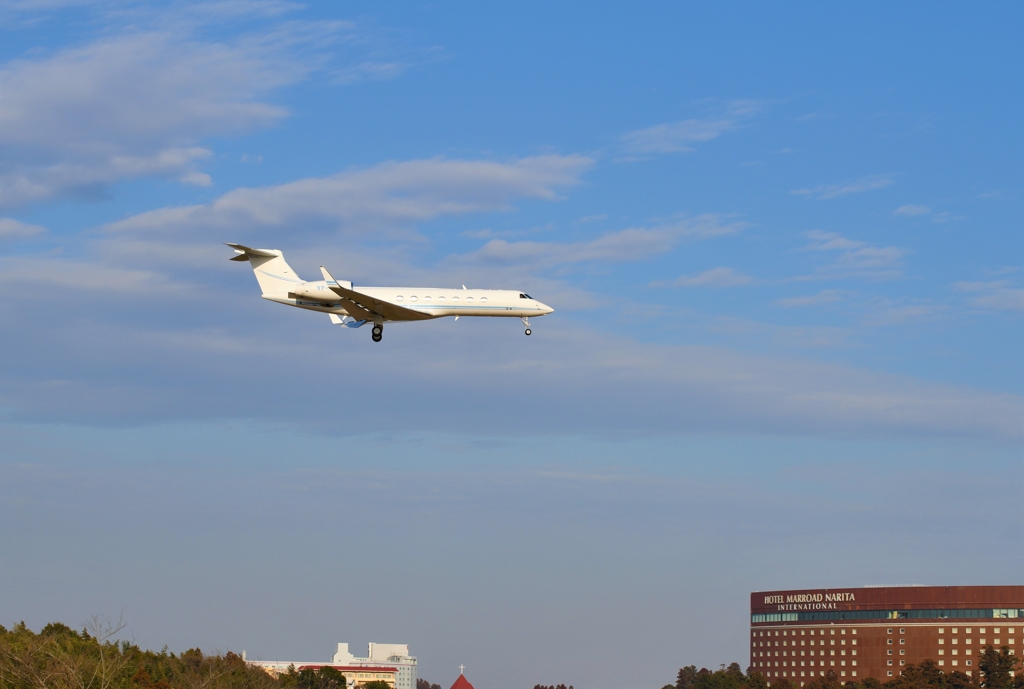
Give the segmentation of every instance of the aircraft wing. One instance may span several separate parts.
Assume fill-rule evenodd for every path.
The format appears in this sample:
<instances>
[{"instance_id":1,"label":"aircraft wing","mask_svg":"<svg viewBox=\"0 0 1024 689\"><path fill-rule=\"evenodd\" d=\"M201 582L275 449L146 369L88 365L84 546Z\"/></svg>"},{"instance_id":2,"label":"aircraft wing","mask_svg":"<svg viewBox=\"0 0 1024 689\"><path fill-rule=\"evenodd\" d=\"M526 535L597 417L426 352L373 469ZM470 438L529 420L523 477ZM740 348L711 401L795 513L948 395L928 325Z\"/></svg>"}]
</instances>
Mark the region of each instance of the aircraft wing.
<instances>
[{"instance_id":1,"label":"aircraft wing","mask_svg":"<svg viewBox=\"0 0 1024 689\"><path fill-rule=\"evenodd\" d=\"M344 285L349 283L340 283L332 277L325 267L321 266L321 270L331 290L341 298L346 309L353 317L369 320L373 320L374 316L380 316L387 320L396 321L427 320L432 316L363 294ZM349 309L350 303L357 308Z\"/></svg>"}]
</instances>

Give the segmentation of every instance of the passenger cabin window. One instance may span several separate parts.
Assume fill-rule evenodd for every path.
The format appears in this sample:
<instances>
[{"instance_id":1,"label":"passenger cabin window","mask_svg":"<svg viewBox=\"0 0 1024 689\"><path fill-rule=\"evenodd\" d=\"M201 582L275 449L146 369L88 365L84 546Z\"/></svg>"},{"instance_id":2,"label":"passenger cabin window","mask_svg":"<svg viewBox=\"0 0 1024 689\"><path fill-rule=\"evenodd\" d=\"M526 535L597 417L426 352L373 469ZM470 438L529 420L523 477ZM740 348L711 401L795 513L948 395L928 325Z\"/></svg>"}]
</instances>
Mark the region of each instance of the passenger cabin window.
<instances>
[{"instance_id":1,"label":"passenger cabin window","mask_svg":"<svg viewBox=\"0 0 1024 689\"><path fill-rule=\"evenodd\" d=\"M404 297L400 295L396 297L396 301L403 301L404 299Z\"/></svg>"}]
</instances>

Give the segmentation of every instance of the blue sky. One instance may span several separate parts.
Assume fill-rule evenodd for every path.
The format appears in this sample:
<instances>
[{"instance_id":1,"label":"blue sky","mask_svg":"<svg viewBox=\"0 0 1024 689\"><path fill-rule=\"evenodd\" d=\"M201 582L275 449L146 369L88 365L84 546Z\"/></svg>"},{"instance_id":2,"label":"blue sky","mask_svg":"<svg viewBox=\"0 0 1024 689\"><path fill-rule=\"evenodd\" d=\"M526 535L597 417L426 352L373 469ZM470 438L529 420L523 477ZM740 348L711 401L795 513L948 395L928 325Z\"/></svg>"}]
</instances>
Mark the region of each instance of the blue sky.
<instances>
[{"instance_id":1,"label":"blue sky","mask_svg":"<svg viewBox=\"0 0 1024 689\"><path fill-rule=\"evenodd\" d=\"M745 663L746 596L758 589L900 583L1020 583L1024 281L1021 5L745 3L447 5L259 2L169 3L0 0L0 448L0 623L83 622L90 614L124 612L134 635L151 647L247 650L253 657L326 659L337 641L410 642L425 677L444 685L464 662L476 686L502 689L563 682L586 688L662 686L682 664ZM282 249L302 276L317 277L320 263L355 283L522 288L556 309L523 338L518 321L450 321L390 327L379 346L362 330L340 332L323 317L261 301L250 272L229 259L225 241Z\"/></svg>"}]
</instances>

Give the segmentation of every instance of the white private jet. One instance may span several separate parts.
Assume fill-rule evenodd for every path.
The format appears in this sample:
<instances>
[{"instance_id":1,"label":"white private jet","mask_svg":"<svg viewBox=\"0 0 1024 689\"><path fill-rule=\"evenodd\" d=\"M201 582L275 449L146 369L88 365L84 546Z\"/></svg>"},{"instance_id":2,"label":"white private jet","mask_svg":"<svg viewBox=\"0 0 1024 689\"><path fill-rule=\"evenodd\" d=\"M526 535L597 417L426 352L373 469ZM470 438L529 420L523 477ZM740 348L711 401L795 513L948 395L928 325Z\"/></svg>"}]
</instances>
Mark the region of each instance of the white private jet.
<instances>
[{"instance_id":1,"label":"white private jet","mask_svg":"<svg viewBox=\"0 0 1024 689\"><path fill-rule=\"evenodd\" d=\"M229 260L249 261L262 291L262 297L271 301L328 314L333 323L353 328L372 322L372 340L381 342L384 322L427 320L447 316L514 317L520 318L524 324L526 336L531 334L529 318L553 313L553 309L520 291L507 290L454 289L394 287L361 287L356 291L350 281L335 280L324 266L320 266L324 281L302 281L288 264L279 250L255 249L238 244L226 243L238 254Z\"/></svg>"}]
</instances>

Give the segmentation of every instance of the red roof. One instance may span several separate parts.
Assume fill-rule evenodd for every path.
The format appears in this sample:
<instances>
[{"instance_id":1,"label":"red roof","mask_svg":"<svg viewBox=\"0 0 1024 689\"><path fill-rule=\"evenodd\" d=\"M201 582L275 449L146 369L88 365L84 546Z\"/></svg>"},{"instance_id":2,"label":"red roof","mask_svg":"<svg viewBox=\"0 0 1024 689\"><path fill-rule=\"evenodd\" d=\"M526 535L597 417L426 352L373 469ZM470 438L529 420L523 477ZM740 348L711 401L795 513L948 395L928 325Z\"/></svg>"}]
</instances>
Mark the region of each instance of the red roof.
<instances>
[{"instance_id":1,"label":"red roof","mask_svg":"<svg viewBox=\"0 0 1024 689\"><path fill-rule=\"evenodd\" d=\"M463 674L461 673L450 689L474 689L473 685L467 680Z\"/></svg>"}]
</instances>

